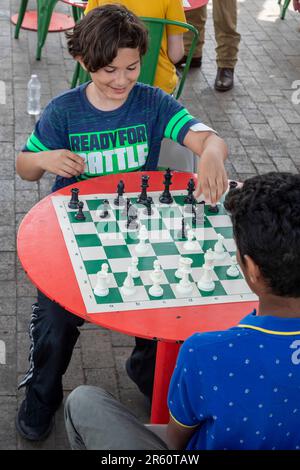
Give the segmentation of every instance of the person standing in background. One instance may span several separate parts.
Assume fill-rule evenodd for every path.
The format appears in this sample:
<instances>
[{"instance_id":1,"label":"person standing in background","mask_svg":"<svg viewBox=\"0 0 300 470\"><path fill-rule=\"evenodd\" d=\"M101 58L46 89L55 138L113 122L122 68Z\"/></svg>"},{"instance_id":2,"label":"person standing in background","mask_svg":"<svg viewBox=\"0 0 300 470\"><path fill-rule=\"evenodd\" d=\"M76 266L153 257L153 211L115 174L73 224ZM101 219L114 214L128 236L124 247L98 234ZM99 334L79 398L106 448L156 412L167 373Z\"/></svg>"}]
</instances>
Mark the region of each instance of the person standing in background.
<instances>
[{"instance_id":1,"label":"person standing in background","mask_svg":"<svg viewBox=\"0 0 300 470\"><path fill-rule=\"evenodd\" d=\"M214 86L217 91L228 91L234 86L234 69L237 61L239 44L240 40L240 35L237 31L237 0L212 0L213 10L213 16L215 35L217 45L216 49L217 73ZM202 53L205 37L205 25L207 17L207 6L205 6L185 12L187 21L199 30L199 39L191 63L191 67L201 67L202 61ZM190 32L184 33L185 57L175 65L179 66L185 62L188 51L190 47L192 38Z\"/></svg>"}]
</instances>

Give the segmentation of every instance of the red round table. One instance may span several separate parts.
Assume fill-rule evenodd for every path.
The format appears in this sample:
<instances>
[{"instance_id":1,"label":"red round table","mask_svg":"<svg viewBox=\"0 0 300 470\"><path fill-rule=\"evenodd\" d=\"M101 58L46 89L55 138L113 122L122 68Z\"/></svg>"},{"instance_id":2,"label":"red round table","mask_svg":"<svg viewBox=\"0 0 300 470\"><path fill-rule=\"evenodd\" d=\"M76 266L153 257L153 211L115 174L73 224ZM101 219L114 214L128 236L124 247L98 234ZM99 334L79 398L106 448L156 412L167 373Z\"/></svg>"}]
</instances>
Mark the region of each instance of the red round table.
<instances>
[{"instance_id":1,"label":"red round table","mask_svg":"<svg viewBox=\"0 0 300 470\"><path fill-rule=\"evenodd\" d=\"M207 4L209 0L183 0L183 6L185 11L188 11L196 9L201 7Z\"/></svg>"},{"instance_id":2,"label":"red round table","mask_svg":"<svg viewBox=\"0 0 300 470\"><path fill-rule=\"evenodd\" d=\"M84 304L51 199L51 196L47 196L33 207L25 217L20 226L17 239L18 254L23 267L31 281L46 295L69 311L97 325L129 335L158 340L157 354L151 418L151 423L167 423L168 415L166 398L169 382L174 366L180 343L196 331L208 331L226 329L238 323L240 319L256 307L256 302L245 302L183 307L171 307L167 308L101 313L88 314ZM126 192L140 192L141 172L134 172L100 177L81 182L58 191L54 194L61 195L69 195L71 188L77 186L80 190L80 194L116 193L117 185L122 177L125 184ZM163 172L146 172L150 177L148 191L161 191L163 187ZM188 179L194 174L174 172L171 190L185 189Z\"/></svg>"}]
</instances>

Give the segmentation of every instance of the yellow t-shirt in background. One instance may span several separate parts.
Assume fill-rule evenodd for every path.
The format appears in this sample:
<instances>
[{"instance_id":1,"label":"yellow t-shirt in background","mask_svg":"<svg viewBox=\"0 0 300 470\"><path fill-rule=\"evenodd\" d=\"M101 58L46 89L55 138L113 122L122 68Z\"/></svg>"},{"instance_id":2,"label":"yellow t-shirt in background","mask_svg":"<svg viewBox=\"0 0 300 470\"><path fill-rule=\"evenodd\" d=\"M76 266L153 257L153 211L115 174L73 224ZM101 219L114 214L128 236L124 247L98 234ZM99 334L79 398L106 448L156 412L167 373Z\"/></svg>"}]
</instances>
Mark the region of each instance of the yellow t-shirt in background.
<instances>
[{"instance_id":1,"label":"yellow t-shirt in background","mask_svg":"<svg viewBox=\"0 0 300 470\"><path fill-rule=\"evenodd\" d=\"M110 3L120 3L126 7L138 16L157 18L186 22L185 16L182 4L182 0L150 0L146 1L142 0L124 0L120 1L100 0L89 0L87 7L85 10L85 14L94 8ZM172 35L181 34L185 31L181 28L176 26L167 26L167 33L163 36L154 84L168 93L172 93L176 87L177 81L176 70L174 65L167 56L167 34Z\"/></svg>"}]
</instances>

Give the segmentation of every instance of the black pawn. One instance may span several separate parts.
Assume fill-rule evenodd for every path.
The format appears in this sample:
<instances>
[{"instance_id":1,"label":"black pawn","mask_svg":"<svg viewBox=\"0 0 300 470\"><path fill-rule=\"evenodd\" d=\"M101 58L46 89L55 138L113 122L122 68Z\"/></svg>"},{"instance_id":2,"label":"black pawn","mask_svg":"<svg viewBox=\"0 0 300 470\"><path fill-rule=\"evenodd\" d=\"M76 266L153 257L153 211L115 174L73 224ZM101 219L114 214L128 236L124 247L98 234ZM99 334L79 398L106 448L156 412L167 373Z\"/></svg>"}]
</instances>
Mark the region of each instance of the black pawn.
<instances>
[{"instance_id":1,"label":"black pawn","mask_svg":"<svg viewBox=\"0 0 300 470\"><path fill-rule=\"evenodd\" d=\"M149 177L148 175L142 175L142 182L141 186L142 190L139 196L138 195L137 203L146 205L145 204L149 201L153 202L152 201L152 197L148 196L147 193L147 188L149 187L148 183Z\"/></svg>"},{"instance_id":2,"label":"black pawn","mask_svg":"<svg viewBox=\"0 0 300 470\"><path fill-rule=\"evenodd\" d=\"M178 238L182 239L186 239L187 237L185 223L185 219L183 215L181 223L181 229L178 233Z\"/></svg>"},{"instance_id":3,"label":"black pawn","mask_svg":"<svg viewBox=\"0 0 300 470\"><path fill-rule=\"evenodd\" d=\"M219 209L218 205L208 205L208 210L210 213L214 213L215 214L219 213Z\"/></svg>"},{"instance_id":4,"label":"black pawn","mask_svg":"<svg viewBox=\"0 0 300 470\"><path fill-rule=\"evenodd\" d=\"M170 169L169 167L166 171L165 175L164 173L164 178L165 178L163 183L165 187L165 188L162 194L160 195L159 200L161 203L166 204L172 204L173 200L173 198L169 190L170 186L172 183L172 174Z\"/></svg>"},{"instance_id":5,"label":"black pawn","mask_svg":"<svg viewBox=\"0 0 300 470\"><path fill-rule=\"evenodd\" d=\"M78 197L79 193L79 189L77 188L72 188L71 191L71 199L68 204L68 207L72 209L77 209L78 207L79 199Z\"/></svg>"},{"instance_id":6,"label":"black pawn","mask_svg":"<svg viewBox=\"0 0 300 470\"><path fill-rule=\"evenodd\" d=\"M114 204L117 206L122 205L124 204L124 200L123 195L125 191L125 186L123 180L120 180L117 186L117 196L114 201Z\"/></svg>"},{"instance_id":7,"label":"black pawn","mask_svg":"<svg viewBox=\"0 0 300 470\"><path fill-rule=\"evenodd\" d=\"M185 197L184 199L184 203L190 205L194 205L196 202L196 200L193 194L195 189L195 183L193 179L194 178L191 178L188 183L187 189L188 193Z\"/></svg>"},{"instance_id":8,"label":"black pawn","mask_svg":"<svg viewBox=\"0 0 300 470\"><path fill-rule=\"evenodd\" d=\"M100 218L108 218L109 216L108 208L109 206L109 202L106 198L104 201L103 199L102 210L102 211L100 215Z\"/></svg>"},{"instance_id":9,"label":"black pawn","mask_svg":"<svg viewBox=\"0 0 300 470\"><path fill-rule=\"evenodd\" d=\"M80 220L85 220L86 218L83 212L83 208L84 204L82 201L79 201L78 204L78 211L75 216L75 219Z\"/></svg>"}]
</instances>

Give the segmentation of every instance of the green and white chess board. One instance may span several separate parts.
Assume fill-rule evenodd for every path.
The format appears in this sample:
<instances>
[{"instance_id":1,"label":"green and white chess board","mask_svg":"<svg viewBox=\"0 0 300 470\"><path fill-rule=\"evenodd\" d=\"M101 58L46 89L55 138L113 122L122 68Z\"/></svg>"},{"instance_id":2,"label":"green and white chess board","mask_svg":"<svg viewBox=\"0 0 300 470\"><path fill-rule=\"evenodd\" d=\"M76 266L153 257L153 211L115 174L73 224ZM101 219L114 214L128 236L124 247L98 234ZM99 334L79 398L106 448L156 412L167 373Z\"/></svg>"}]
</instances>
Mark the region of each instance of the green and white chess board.
<instances>
[{"instance_id":1,"label":"green and white chess board","mask_svg":"<svg viewBox=\"0 0 300 470\"><path fill-rule=\"evenodd\" d=\"M184 198L186 191L171 191L174 201L170 206L159 202L161 191L147 193L153 198L152 215L147 216L144 206L136 205L137 193L128 193L124 194L138 208L138 222L145 225L148 231L150 245L146 254L139 256L138 268L141 276L133 280L137 289L133 296L123 296L120 289L127 275L127 269L131 264L132 257L138 256L135 250L138 241L138 231L126 229L127 216L122 215L124 208L113 205L116 194L79 195L79 200L84 202L83 212L86 218L79 222L75 217L77 210L72 210L67 206L71 196L53 196L52 200L81 293L88 313L113 312L129 310L151 309L181 306L199 305L258 300L249 288L241 273L237 278L231 278L225 273L231 264L230 258L236 251L236 246L232 236L232 228L230 219L223 206L222 202L218 204L219 214L210 213L205 206L204 222L201 226L193 227L191 215L185 211ZM205 252L210 248L214 249L218 233L223 234L226 257L220 261L215 261L213 269L213 279L216 287L211 293L198 290L197 283L201 275ZM180 281L175 276L180 256L192 258L193 262L189 278L193 285L193 290L189 295L177 293L176 286ZM104 297L96 296L93 291L97 280L97 274L103 263L109 264L109 295ZM153 284L150 277L155 259L159 261L163 271L163 279L161 285L163 289L163 296L159 298L150 296L149 289ZM194 230L197 242L197 249L193 251L184 250L184 241L180 236L183 214L187 225ZM100 215L104 198L109 200L109 218L103 220Z\"/></svg>"}]
</instances>

